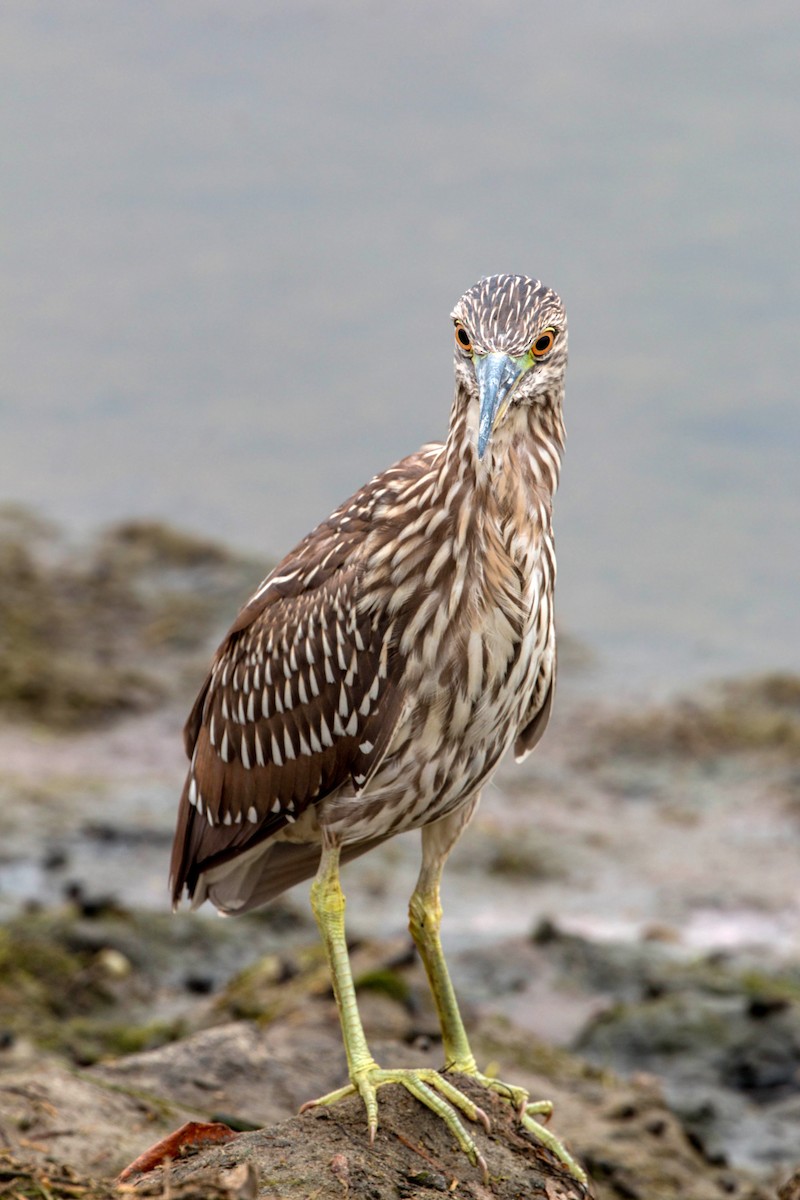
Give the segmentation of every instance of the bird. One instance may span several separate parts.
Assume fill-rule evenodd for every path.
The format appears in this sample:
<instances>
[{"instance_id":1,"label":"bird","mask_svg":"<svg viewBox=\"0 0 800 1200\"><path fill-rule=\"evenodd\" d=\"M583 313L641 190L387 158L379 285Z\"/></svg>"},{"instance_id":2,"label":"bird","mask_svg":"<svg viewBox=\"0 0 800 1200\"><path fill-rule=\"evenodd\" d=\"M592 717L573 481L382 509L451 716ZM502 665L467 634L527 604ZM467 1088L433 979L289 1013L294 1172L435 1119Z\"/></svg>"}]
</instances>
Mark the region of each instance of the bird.
<instances>
[{"instance_id":1,"label":"bird","mask_svg":"<svg viewBox=\"0 0 800 1200\"><path fill-rule=\"evenodd\" d=\"M486 1173L486 1162L461 1118L488 1126L487 1115L448 1078L452 1072L472 1076L514 1105L522 1123L582 1182L586 1175L558 1138L544 1126L553 1105L478 1072L440 943L442 868L508 748L521 762L539 742L550 717L557 676L553 601L556 569L552 513L565 439L562 409L568 341L566 310L556 291L526 275L500 274L483 278L464 293L453 310L454 395L446 440L428 444L379 473L324 520L279 562L245 603L218 649L184 728L184 743L190 764L179 805L171 865L171 887L175 907L185 892L195 908L207 899L223 914L239 914L266 903L300 881L312 878L310 899L330 968L347 1060L349 1083L303 1108L359 1093L365 1105L370 1142L378 1127L378 1089L397 1082L442 1118L469 1159ZM425 969L441 1025L445 1069L382 1069L373 1058L361 1023L346 943L340 867L403 831L421 829L421 867L409 905L409 928Z\"/></svg>"}]
</instances>

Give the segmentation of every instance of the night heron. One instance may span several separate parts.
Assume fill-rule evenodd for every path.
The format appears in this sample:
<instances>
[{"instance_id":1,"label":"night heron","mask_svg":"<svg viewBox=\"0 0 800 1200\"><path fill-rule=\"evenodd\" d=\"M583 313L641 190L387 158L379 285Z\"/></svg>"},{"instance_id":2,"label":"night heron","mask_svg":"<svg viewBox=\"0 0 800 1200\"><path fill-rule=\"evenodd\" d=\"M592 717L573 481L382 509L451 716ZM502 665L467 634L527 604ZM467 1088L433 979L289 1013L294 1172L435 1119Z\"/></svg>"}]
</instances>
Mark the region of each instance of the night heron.
<instances>
[{"instance_id":1,"label":"night heron","mask_svg":"<svg viewBox=\"0 0 800 1200\"><path fill-rule=\"evenodd\" d=\"M564 440L562 403L567 352L567 320L560 297L538 281L518 275L486 277L465 293L454 309L455 393L446 443L429 444L375 477L285 556L246 603L218 650L186 724L185 741L191 764L181 799L172 860L172 889L176 904L186 889L195 906L207 899L230 915L261 905L312 875L311 902L329 960L351 1083L311 1104L326 1104L357 1091L365 1103L370 1137L377 1130L377 1089L396 1081L443 1118L472 1162L486 1165L457 1113L488 1124L485 1114L446 1077L433 1069L380 1069L370 1053L360 1019L346 945L339 866L404 830L422 829L422 865L409 907L410 929L427 973L440 1020L447 1070L473 1076L511 1102L528 1128L581 1180L584 1175L557 1139L535 1118L549 1115L549 1102L530 1103L526 1091L480 1074L469 1045L441 947L439 887L442 867L508 747L522 761L540 739L551 711L556 669L553 594L556 570L551 514Z\"/></svg>"}]
</instances>

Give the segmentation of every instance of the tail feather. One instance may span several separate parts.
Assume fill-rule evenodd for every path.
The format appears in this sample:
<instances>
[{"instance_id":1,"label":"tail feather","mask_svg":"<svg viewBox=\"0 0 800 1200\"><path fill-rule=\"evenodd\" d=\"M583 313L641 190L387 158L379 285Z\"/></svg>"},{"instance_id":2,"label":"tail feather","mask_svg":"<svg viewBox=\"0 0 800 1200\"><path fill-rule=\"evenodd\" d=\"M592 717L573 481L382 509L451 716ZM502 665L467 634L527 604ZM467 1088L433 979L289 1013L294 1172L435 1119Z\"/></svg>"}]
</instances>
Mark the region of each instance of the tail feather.
<instances>
[{"instance_id":1,"label":"tail feather","mask_svg":"<svg viewBox=\"0 0 800 1200\"><path fill-rule=\"evenodd\" d=\"M210 869L199 876L191 905L196 909L206 898L221 912L227 915L240 914L264 905L295 885L316 875L322 850L318 844L269 841L256 846L233 859ZM377 838L342 846L341 862L351 861L379 845L385 838Z\"/></svg>"}]
</instances>

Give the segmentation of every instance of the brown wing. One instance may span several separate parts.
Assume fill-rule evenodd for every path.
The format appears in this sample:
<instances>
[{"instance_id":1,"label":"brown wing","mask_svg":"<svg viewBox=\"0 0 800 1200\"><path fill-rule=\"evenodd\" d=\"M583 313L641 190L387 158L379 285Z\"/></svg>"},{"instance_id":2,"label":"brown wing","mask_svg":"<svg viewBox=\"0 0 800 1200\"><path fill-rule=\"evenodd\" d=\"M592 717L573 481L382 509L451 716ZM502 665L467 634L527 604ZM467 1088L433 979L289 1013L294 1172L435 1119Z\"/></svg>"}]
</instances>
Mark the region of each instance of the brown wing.
<instances>
[{"instance_id":1,"label":"brown wing","mask_svg":"<svg viewBox=\"0 0 800 1200\"><path fill-rule=\"evenodd\" d=\"M376 479L305 539L271 573L242 610L221 645L185 727L185 745L192 762L181 799L172 859L171 882L175 903L186 889L191 898L201 872L240 854L296 820L307 807L351 780L356 791L364 787L386 751L401 707L391 623L381 612L358 610L359 578L376 490Z\"/></svg>"},{"instance_id":2,"label":"brown wing","mask_svg":"<svg viewBox=\"0 0 800 1200\"><path fill-rule=\"evenodd\" d=\"M540 666L530 704L518 728L514 744L514 754L517 762L522 762L534 748L544 733L550 718L555 691L557 668L557 658L554 644L552 654L544 657Z\"/></svg>"}]
</instances>

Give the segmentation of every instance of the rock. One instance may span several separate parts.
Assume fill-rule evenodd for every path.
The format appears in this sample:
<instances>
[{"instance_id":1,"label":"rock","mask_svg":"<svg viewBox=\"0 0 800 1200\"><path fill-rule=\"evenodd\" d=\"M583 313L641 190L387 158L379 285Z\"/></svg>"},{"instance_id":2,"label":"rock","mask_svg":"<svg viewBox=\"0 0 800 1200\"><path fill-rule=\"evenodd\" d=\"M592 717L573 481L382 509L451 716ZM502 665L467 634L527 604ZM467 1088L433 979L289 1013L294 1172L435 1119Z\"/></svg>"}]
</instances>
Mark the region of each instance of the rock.
<instances>
[{"instance_id":1,"label":"rock","mask_svg":"<svg viewBox=\"0 0 800 1200\"><path fill-rule=\"evenodd\" d=\"M85 1200L102 1200L114 1194L110 1179L185 1121L222 1122L234 1128L264 1126L138 1178L137 1194L187 1200L248 1200L256 1186L260 1197L420 1198L449 1191L455 1182L461 1197L548 1197L552 1200L617 1200L621 1196L663 1200L714 1200L731 1193L739 1200L767 1200L769 1193L741 1174L706 1161L668 1109L652 1079L626 1085L498 1020L477 1026L473 1046L481 1062L495 1061L500 1078L529 1088L534 1099L548 1097L556 1103L551 1128L590 1169L593 1190L587 1194L533 1138L521 1131L506 1103L468 1079L458 1081L491 1114L491 1135L477 1125L472 1131L490 1172L490 1188L460 1151L442 1122L398 1087L383 1088L379 1095L379 1127L375 1145L370 1147L362 1102L354 1098L296 1115L300 1103L342 1084L346 1075L336 1010L330 998L319 997L265 1026L239 1021L204 1030L166 1046L75 1072L48 1061L0 1073L0 1132L8 1148L0 1164L13 1163L14 1178L31 1182L27 1194L43 1194L36 1181L44 1178L53 1200L64 1200L86 1187ZM436 1043L413 1046L388 1038L373 1038L372 1050L383 1065L441 1066L441 1047ZM372 1029L373 1003L386 1004L386 996L363 997L365 1022Z\"/></svg>"},{"instance_id":2,"label":"rock","mask_svg":"<svg viewBox=\"0 0 800 1200\"><path fill-rule=\"evenodd\" d=\"M463 1197L508 1199L541 1195L557 1200L583 1200L591 1194L519 1128L508 1105L467 1078L454 1076L454 1082L491 1113L492 1137L481 1138L489 1165L490 1183L485 1185L480 1168L473 1166L455 1144L444 1123L416 1102L403 1088L389 1087L380 1092L380 1123L374 1145L370 1145L365 1128L363 1104L359 1098L349 1098L332 1107L312 1110L278 1124L200 1151L196 1156L156 1169L165 1193L178 1194L187 1186L202 1194L208 1179L216 1183L245 1167L257 1176L260 1195L302 1200L312 1195L318 1200L340 1200L344 1197L378 1200L456 1192ZM149 1190L156 1180L143 1176L140 1184Z\"/></svg>"},{"instance_id":3,"label":"rock","mask_svg":"<svg viewBox=\"0 0 800 1200\"><path fill-rule=\"evenodd\" d=\"M6 1151L33 1174L37 1168L52 1169L54 1164L95 1177L114 1176L160 1134L165 1134L192 1115L180 1106L157 1096L150 1096L90 1077L87 1073L70 1070L54 1060L43 1059L35 1066L16 1069L0 1074L0 1142L5 1143Z\"/></svg>"}]
</instances>

